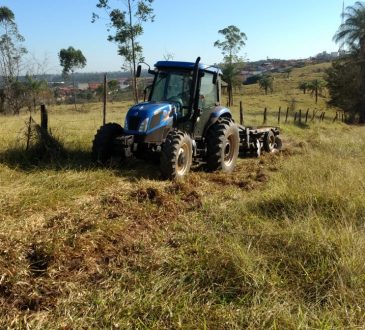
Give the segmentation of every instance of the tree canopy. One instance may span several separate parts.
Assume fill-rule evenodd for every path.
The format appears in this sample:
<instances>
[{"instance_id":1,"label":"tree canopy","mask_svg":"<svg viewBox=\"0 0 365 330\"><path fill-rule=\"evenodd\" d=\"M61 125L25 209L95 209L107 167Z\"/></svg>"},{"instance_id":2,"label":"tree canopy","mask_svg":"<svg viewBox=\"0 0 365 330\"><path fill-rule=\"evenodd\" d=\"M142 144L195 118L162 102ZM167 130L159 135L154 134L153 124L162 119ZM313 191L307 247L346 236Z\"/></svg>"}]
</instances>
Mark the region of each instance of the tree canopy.
<instances>
[{"instance_id":1,"label":"tree canopy","mask_svg":"<svg viewBox=\"0 0 365 330\"><path fill-rule=\"evenodd\" d=\"M237 83L237 79L243 67L243 60L238 55L239 52L244 45L247 38L245 33L241 32L239 28L233 25L231 25L217 32L224 36L224 41L218 40L214 42L214 46L221 49L222 53L224 56L224 62L222 70L223 74L223 78L228 84L227 88L228 92L228 106L233 106L233 86Z\"/></svg>"},{"instance_id":2,"label":"tree canopy","mask_svg":"<svg viewBox=\"0 0 365 330\"><path fill-rule=\"evenodd\" d=\"M318 96L322 94L323 89L325 85L325 84L322 80L316 79L315 79L308 83L308 89L310 90L311 94L311 96L315 97L315 102L317 105L318 101Z\"/></svg>"},{"instance_id":3,"label":"tree canopy","mask_svg":"<svg viewBox=\"0 0 365 330\"><path fill-rule=\"evenodd\" d=\"M352 55L348 57L342 58L332 63L332 65L326 72L326 78L327 88L329 92L330 98L328 102L329 105L339 107L349 114L348 120L351 122L355 122L358 115L360 115L361 105L361 71L359 63Z\"/></svg>"},{"instance_id":4,"label":"tree canopy","mask_svg":"<svg viewBox=\"0 0 365 330\"><path fill-rule=\"evenodd\" d=\"M260 88L264 90L266 96L268 93L268 91L273 92L273 84L274 78L271 76L266 74L261 77L260 78L258 81Z\"/></svg>"},{"instance_id":5,"label":"tree canopy","mask_svg":"<svg viewBox=\"0 0 365 330\"><path fill-rule=\"evenodd\" d=\"M224 56L230 61L234 60L233 56L237 56L237 55L242 47L245 46L245 42L247 39L245 32L241 32L239 28L233 25L231 25L217 32L225 37L223 41L218 40L214 42L214 46L220 48Z\"/></svg>"},{"instance_id":6,"label":"tree canopy","mask_svg":"<svg viewBox=\"0 0 365 330\"><path fill-rule=\"evenodd\" d=\"M126 0L124 10L117 8L111 8L109 0L98 0L97 8L105 10L109 18L108 31L114 31L108 37L108 41L115 42L118 46L118 54L124 59L126 67L132 73L133 79L133 89L135 102L138 102L137 86L136 79L136 70L137 62L143 61L143 49L141 45L137 40L137 37L143 34L143 27L141 23L154 20L153 10L152 6L153 0ZM97 14L93 13L92 18L92 22L94 22L101 17Z\"/></svg>"},{"instance_id":7,"label":"tree canopy","mask_svg":"<svg viewBox=\"0 0 365 330\"><path fill-rule=\"evenodd\" d=\"M86 59L82 53L80 49L79 51L71 46L66 49L61 49L59 53L60 64L63 68L62 74L67 77L68 76L70 71L71 71L73 80L73 84L74 102L75 110L77 110L76 103L76 97L75 84L74 73L75 69L80 68L82 68L86 66Z\"/></svg>"},{"instance_id":8,"label":"tree canopy","mask_svg":"<svg viewBox=\"0 0 365 330\"><path fill-rule=\"evenodd\" d=\"M60 63L63 69L62 73L66 76L71 72L73 73L75 69L85 67L87 62L81 50L78 50L71 46L66 49L61 49L59 53L59 57Z\"/></svg>"},{"instance_id":9,"label":"tree canopy","mask_svg":"<svg viewBox=\"0 0 365 330\"><path fill-rule=\"evenodd\" d=\"M353 6L346 7L345 19L339 28L333 39L337 42L341 44L341 46L348 45L350 49L357 59L360 66L360 91L361 89L359 104L360 104L359 119L360 123L365 123L365 3L358 1Z\"/></svg>"},{"instance_id":10,"label":"tree canopy","mask_svg":"<svg viewBox=\"0 0 365 330\"><path fill-rule=\"evenodd\" d=\"M18 100L19 95L21 95L21 89L18 83L18 78L21 68L23 55L24 56L27 52L22 44L24 40L23 36L19 33L17 25L15 21L15 14L7 7L2 6L0 9L0 68L1 86L2 90L1 93L0 112L6 112L6 106L14 113L18 113L21 106Z\"/></svg>"}]
</instances>

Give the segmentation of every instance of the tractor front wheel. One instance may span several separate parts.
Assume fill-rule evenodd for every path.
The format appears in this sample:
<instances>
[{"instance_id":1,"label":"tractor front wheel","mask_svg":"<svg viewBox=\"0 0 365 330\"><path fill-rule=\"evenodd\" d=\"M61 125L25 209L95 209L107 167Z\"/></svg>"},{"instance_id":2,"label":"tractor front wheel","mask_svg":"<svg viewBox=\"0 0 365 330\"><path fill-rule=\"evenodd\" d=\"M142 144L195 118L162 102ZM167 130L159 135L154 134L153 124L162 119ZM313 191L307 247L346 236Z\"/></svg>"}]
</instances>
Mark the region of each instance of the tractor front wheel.
<instances>
[{"instance_id":1,"label":"tractor front wheel","mask_svg":"<svg viewBox=\"0 0 365 330\"><path fill-rule=\"evenodd\" d=\"M229 173L233 171L236 164L239 151L239 131L237 125L229 118L223 118L210 127L206 137L207 143L207 166L209 171L221 170L224 172Z\"/></svg>"},{"instance_id":2,"label":"tractor front wheel","mask_svg":"<svg viewBox=\"0 0 365 330\"><path fill-rule=\"evenodd\" d=\"M93 161L97 162L104 165L116 158L120 159L124 156L121 149L119 151L116 141L116 137L124 135L124 130L119 124L115 123L107 123L99 128L94 138L92 148L92 157Z\"/></svg>"},{"instance_id":3,"label":"tractor front wheel","mask_svg":"<svg viewBox=\"0 0 365 330\"><path fill-rule=\"evenodd\" d=\"M161 150L160 167L161 172L164 178L169 179L174 179L178 180L182 178L189 172L192 162L192 140L188 134L178 130L174 130L168 134L164 143Z\"/></svg>"}]
</instances>

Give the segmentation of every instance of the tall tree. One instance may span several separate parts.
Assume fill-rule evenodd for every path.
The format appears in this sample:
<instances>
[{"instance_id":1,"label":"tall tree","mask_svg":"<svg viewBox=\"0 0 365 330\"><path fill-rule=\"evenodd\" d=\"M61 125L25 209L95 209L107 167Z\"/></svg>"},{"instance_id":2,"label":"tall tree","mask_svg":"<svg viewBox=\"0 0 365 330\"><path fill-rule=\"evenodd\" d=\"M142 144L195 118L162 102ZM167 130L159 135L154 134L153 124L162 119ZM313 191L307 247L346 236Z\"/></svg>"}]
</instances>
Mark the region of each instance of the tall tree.
<instances>
[{"instance_id":1,"label":"tall tree","mask_svg":"<svg viewBox=\"0 0 365 330\"><path fill-rule=\"evenodd\" d=\"M350 122L355 122L360 109L361 109L361 101L362 97L361 92L361 74L360 65L357 58L352 55L352 56L341 57L340 59L332 63L332 66L326 70L325 78L330 97L328 104L331 106L339 107L350 115L346 118Z\"/></svg>"},{"instance_id":2,"label":"tall tree","mask_svg":"<svg viewBox=\"0 0 365 330\"><path fill-rule=\"evenodd\" d=\"M266 96L268 93L268 91L273 92L273 80L274 80L272 76L268 75L263 75L258 81L260 88L264 90Z\"/></svg>"},{"instance_id":3,"label":"tall tree","mask_svg":"<svg viewBox=\"0 0 365 330\"><path fill-rule=\"evenodd\" d=\"M223 78L228 84L227 88L228 92L228 106L233 106L233 88L234 82L241 70L243 62L241 58L239 58L238 54L242 47L244 46L247 39L245 33L241 32L239 28L233 25L229 26L217 32L224 37L223 41L218 40L214 42L214 46L220 49L224 57L224 64L222 69L223 73Z\"/></svg>"},{"instance_id":4,"label":"tall tree","mask_svg":"<svg viewBox=\"0 0 365 330\"><path fill-rule=\"evenodd\" d=\"M61 49L59 53L59 56L60 64L63 68L62 74L67 77L71 71L72 75L74 100L75 110L77 110L76 105L76 88L75 84L74 73L75 69L80 68L84 68L86 65L86 59L82 53L81 50L77 50L71 46L66 49Z\"/></svg>"},{"instance_id":5,"label":"tall tree","mask_svg":"<svg viewBox=\"0 0 365 330\"><path fill-rule=\"evenodd\" d=\"M343 23L340 26L337 32L334 37L334 40L342 45L347 44L350 48L352 50L356 51L358 55L358 60L360 65L361 79L361 93L360 120L359 118L360 123L365 123L365 3L358 1L354 5L346 8L345 19Z\"/></svg>"},{"instance_id":6,"label":"tall tree","mask_svg":"<svg viewBox=\"0 0 365 330\"><path fill-rule=\"evenodd\" d=\"M0 75L3 99L2 105L7 103L15 113L19 110L11 107L12 103L11 101L19 92L18 84L14 83L18 80L19 73L20 73L22 57L26 54L26 50L22 45L24 38L18 31L17 25L15 22L15 14L7 7L0 7Z\"/></svg>"},{"instance_id":7,"label":"tall tree","mask_svg":"<svg viewBox=\"0 0 365 330\"><path fill-rule=\"evenodd\" d=\"M27 96L27 106L30 112L33 107L33 111L37 110L36 109L37 103L39 104L39 100L43 93L43 95L50 91L46 80L42 79L37 79L33 76L29 75L26 75L25 79L24 86Z\"/></svg>"},{"instance_id":8,"label":"tall tree","mask_svg":"<svg viewBox=\"0 0 365 330\"><path fill-rule=\"evenodd\" d=\"M311 96L314 96L315 98L315 102L317 105L318 101L318 96L321 95L324 87L324 83L322 80L314 79L316 80L312 80L308 85L308 88L311 92Z\"/></svg>"},{"instance_id":9,"label":"tall tree","mask_svg":"<svg viewBox=\"0 0 365 330\"><path fill-rule=\"evenodd\" d=\"M119 84L118 80L114 80L109 80L107 83L108 90L111 100L112 104L114 100L114 96L118 93L119 89Z\"/></svg>"},{"instance_id":10,"label":"tall tree","mask_svg":"<svg viewBox=\"0 0 365 330\"><path fill-rule=\"evenodd\" d=\"M132 74L134 102L138 103L138 93L136 75L136 71L137 63L143 61L142 46L137 40L137 37L143 34L143 28L142 23L154 20L153 10L152 6L153 0L124 0L125 10L121 10L117 8L113 9L109 6L110 0L99 0L96 6L101 9L104 9L109 17L110 22L108 27L108 31L113 30L114 33L108 36L108 40L118 44L118 54L124 58L126 65ZM92 14L92 22L95 22L100 16L94 13Z\"/></svg>"},{"instance_id":11,"label":"tall tree","mask_svg":"<svg viewBox=\"0 0 365 330\"><path fill-rule=\"evenodd\" d=\"M303 93L303 94L307 94L306 93L309 88L309 85L311 85L307 82L303 81L298 84L298 89L304 92Z\"/></svg>"}]
</instances>

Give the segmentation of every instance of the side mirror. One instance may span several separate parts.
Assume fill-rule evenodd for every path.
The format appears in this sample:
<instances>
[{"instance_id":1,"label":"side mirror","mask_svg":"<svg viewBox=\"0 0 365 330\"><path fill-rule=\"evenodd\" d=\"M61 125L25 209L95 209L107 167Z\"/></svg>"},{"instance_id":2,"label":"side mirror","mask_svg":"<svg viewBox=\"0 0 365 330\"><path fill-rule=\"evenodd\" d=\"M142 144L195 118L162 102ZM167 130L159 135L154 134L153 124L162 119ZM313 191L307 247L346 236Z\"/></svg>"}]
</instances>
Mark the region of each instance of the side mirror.
<instances>
[{"instance_id":1,"label":"side mirror","mask_svg":"<svg viewBox=\"0 0 365 330\"><path fill-rule=\"evenodd\" d=\"M138 65L136 73L136 77L140 77L141 73L141 69L142 69L141 65Z\"/></svg>"}]
</instances>

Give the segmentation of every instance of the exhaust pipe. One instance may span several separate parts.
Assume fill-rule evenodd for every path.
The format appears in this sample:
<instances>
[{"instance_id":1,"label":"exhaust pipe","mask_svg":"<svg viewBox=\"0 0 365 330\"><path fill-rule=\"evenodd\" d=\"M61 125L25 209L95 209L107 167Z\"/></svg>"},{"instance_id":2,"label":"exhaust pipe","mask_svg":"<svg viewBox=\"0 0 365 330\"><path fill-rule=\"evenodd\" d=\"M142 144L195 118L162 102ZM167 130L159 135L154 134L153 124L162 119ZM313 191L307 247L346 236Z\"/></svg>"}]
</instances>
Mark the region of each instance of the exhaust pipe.
<instances>
[{"instance_id":1,"label":"exhaust pipe","mask_svg":"<svg viewBox=\"0 0 365 330\"><path fill-rule=\"evenodd\" d=\"M192 80L193 85L191 90L190 101L190 112L192 112L195 102L195 98L198 85L198 81L199 75L198 76L199 70L199 63L201 58L199 57L197 57L194 67L193 76L193 82Z\"/></svg>"}]
</instances>

